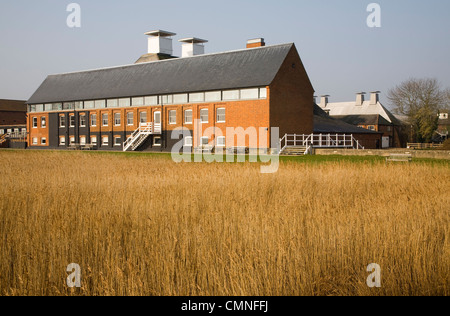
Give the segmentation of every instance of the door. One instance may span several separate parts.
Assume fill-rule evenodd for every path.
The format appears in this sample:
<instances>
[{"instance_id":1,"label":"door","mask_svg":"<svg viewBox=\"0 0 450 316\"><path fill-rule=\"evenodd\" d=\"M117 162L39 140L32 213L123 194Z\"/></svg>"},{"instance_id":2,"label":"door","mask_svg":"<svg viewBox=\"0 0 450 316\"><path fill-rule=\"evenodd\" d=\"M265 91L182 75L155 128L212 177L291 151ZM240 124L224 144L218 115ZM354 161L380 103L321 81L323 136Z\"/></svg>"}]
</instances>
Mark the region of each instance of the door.
<instances>
[{"instance_id":1,"label":"door","mask_svg":"<svg viewBox=\"0 0 450 316\"><path fill-rule=\"evenodd\" d=\"M154 131L158 133L162 132L161 131L161 113L160 111L156 111L155 113L154 111L154 118L153 122L154 126Z\"/></svg>"},{"instance_id":2,"label":"door","mask_svg":"<svg viewBox=\"0 0 450 316\"><path fill-rule=\"evenodd\" d=\"M391 147L390 146L390 137L383 137L382 140L382 147L383 149Z\"/></svg>"}]
</instances>

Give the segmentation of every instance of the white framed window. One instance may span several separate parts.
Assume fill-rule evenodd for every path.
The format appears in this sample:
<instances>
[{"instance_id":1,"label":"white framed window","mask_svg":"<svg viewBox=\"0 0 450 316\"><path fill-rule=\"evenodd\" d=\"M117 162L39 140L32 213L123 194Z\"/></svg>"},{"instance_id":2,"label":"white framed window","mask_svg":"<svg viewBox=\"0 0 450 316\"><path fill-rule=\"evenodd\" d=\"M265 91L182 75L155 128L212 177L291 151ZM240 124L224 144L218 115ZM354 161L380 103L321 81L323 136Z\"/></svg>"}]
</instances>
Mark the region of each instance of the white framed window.
<instances>
[{"instance_id":1,"label":"white framed window","mask_svg":"<svg viewBox=\"0 0 450 316\"><path fill-rule=\"evenodd\" d=\"M119 107L130 107L131 105L131 100L128 98L121 98L123 99L119 99Z\"/></svg>"},{"instance_id":2,"label":"white framed window","mask_svg":"<svg viewBox=\"0 0 450 316\"><path fill-rule=\"evenodd\" d=\"M97 109L106 108L106 100L98 100L94 101L95 108Z\"/></svg>"},{"instance_id":3,"label":"white framed window","mask_svg":"<svg viewBox=\"0 0 450 316\"><path fill-rule=\"evenodd\" d=\"M368 128L369 130L374 131L375 131L375 126L373 125L369 125Z\"/></svg>"},{"instance_id":4,"label":"white framed window","mask_svg":"<svg viewBox=\"0 0 450 316\"><path fill-rule=\"evenodd\" d=\"M158 97L159 96L147 96L149 97L145 97L144 100L145 105L150 106L154 105L158 105L159 104Z\"/></svg>"},{"instance_id":5,"label":"white framed window","mask_svg":"<svg viewBox=\"0 0 450 316\"><path fill-rule=\"evenodd\" d=\"M44 137L42 137L41 140L41 145L46 145L47 143L47 139Z\"/></svg>"},{"instance_id":6,"label":"white framed window","mask_svg":"<svg viewBox=\"0 0 450 316\"><path fill-rule=\"evenodd\" d=\"M193 110L185 110L184 115L184 123L187 124L192 124L193 122Z\"/></svg>"},{"instance_id":7,"label":"white framed window","mask_svg":"<svg viewBox=\"0 0 450 316\"><path fill-rule=\"evenodd\" d=\"M75 127L75 117L76 116L72 115L68 118L70 118L70 127Z\"/></svg>"},{"instance_id":8,"label":"white framed window","mask_svg":"<svg viewBox=\"0 0 450 316\"><path fill-rule=\"evenodd\" d=\"M63 136L59 138L59 145L61 146L65 146L66 144L66 140L65 136Z\"/></svg>"},{"instance_id":9,"label":"white framed window","mask_svg":"<svg viewBox=\"0 0 450 316\"><path fill-rule=\"evenodd\" d=\"M134 125L134 113L132 112L127 112L127 125L130 126Z\"/></svg>"},{"instance_id":10,"label":"white framed window","mask_svg":"<svg viewBox=\"0 0 450 316\"><path fill-rule=\"evenodd\" d=\"M121 138L122 137L116 136L114 139L114 146L120 146L122 145Z\"/></svg>"},{"instance_id":11,"label":"white framed window","mask_svg":"<svg viewBox=\"0 0 450 316\"><path fill-rule=\"evenodd\" d=\"M157 136L159 137L154 137L153 140L153 146L157 146L157 147L161 146L162 142L161 141L161 137Z\"/></svg>"},{"instance_id":12,"label":"white framed window","mask_svg":"<svg viewBox=\"0 0 450 316\"><path fill-rule=\"evenodd\" d=\"M119 100L117 99L108 99L107 102L107 107L110 108L118 107L119 103Z\"/></svg>"},{"instance_id":13,"label":"white framed window","mask_svg":"<svg viewBox=\"0 0 450 316\"><path fill-rule=\"evenodd\" d=\"M267 99L267 88L263 87L265 88L260 88L259 91L259 98L262 99Z\"/></svg>"},{"instance_id":14,"label":"white framed window","mask_svg":"<svg viewBox=\"0 0 450 316\"><path fill-rule=\"evenodd\" d=\"M107 136L102 136L102 146L108 146L109 144L109 137Z\"/></svg>"},{"instance_id":15,"label":"white framed window","mask_svg":"<svg viewBox=\"0 0 450 316\"><path fill-rule=\"evenodd\" d=\"M86 146L86 137L84 136L80 136L80 145L84 146L85 144Z\"/></svg>"},{"instance_id":16,"label":"white framed window","mask_svg":"<svg viewBox=\"0 0 450 316\"><path fill-rule=\"evenodd\" d=\"M108 115L107 113L103 113L102 116L102 126L108 126L109 124L108 119Z\"/></svg>"},{"instance_id":17,"label":"white framed window","mask_svg":"<svg viewBox=\"0 0 450 316\"><path fill-rule=\"evenodd\" d=\"M41 126L42 128L46 128L46 117L41 117Z\"/></svg>"},{"instance_id":18,"label":"white framed window","mask_svg":"<svg viewBox=\"0 0 450 316\"><path fill-rule=\"evenodd\" d=\"M91 144L93 145L97 145L97 136L91 136Z\"/></svg>"},{"instance_id":19,"label":"white framed window","mask_svg":"<svg viewBox=\"0 0 450 316\"><path fill-rule=\"evenodd\" d=\"M210 92L205 92L205 100L206 102L210 102L221 101L222 99L222 91L214 91Z\"/></svg>"},{"instance_id":20,"label":"white framed window","mask_svg":"<svg viewBox=\"0 0 450 316\"><path fill-rule=\"evenodd\" d=\"M200 117L201 123L208 123L209 121L209 110L207 109L201 109L200 112Z\"/></svg>"},{"instance_id":21,"label":"white framed window","mask_svg":"<svg viewBox=\"0 0 450 316\"><path fill-rule=\"evenodd\" d=\"M0 129L0 135L1 135L5 134L5 130L4 129Z\"/></svg>"},{"instance_id":22,"label":"white framed window","mask_svg":"<svg viewBox=\"0 0 450 316\"><path fill-rule=\"evenodd\" d=\"M217 136L216 143L217 147L225 147L226 145L226 138L223 136L219 136L218 138Z\"/></svg>"},{"instance_id":23,"label":"white framed window","mask_svg":"<svg viewBox=\"0 0 450 316\"><path fill-rule=\"evenodd\" d=\"M96 127L97 125L97 114L91 114L91 125L92 127Z\"/></svg>"},{"instance_id":24,"label":"white framed window","mask_svg":"<svg viewBox=\"0 0 450 316\"><path fill-rule=\"evenodd\" d=\"M226 121L226 109L224 108L218 108L217 111L217 121L215 122L220 123L225 123Z\"/></svg>"},{"instance_id":25,"label":"white framed window","mask_svg":"<svg viewBox=\"0 0 450 316\"><path fill-rule=\"evenodd\" d=\"M239 100L240 98L240 91L238 90L225 90L227 91L223 91L223 100L230 101L235 100Z\"/></svg>"},{"instance_id":26,"label":"white framed window","mask_svg":"<svg viewBox=\"0 0 450 316\"><path fill-rule=\"evenodd\" d=\"M144 97L135 97L137 98L132 98L131 104L133 107L136 106L144 106L144 101L145 101Z\"/></svg>"},{"instance_id":27,"label":"white framed window","mask_svg":"<svg viewBox=\"0 0 450 316\"><path fill-rule=\"evenodd\" d=\"M34 145L38 145L38 138L34 137L36 138L32 138L32 144Z\"/></svg>"},{"instance_id":28,"label":"white framed window","mask_svg":"<svg viewBox=\"0 0 450 316\"><path fill-rule=\"evenodd\" d=\"M33 128L37 128L38 126L38 119L37 117L33 117L32 120L32 122Z\"/></svg>"},{"instance_id":29,"label":"white framed window","mask_svg":"<svg viewBox=\"0 0 450 316\"><path fill-rule=\"evenodd\" d=\"M176 124L176 117L177 111L175 110L170 110L169 113L169 124L173 125Z\"/></svg>"},{"instance_id":30,"label":"white framed window","mask_svg":"<svg viewBox=\"0 0 450 316\"><path fill-rule=\"evenodd\" d=\"M86 127L86 116L84 115L80 115L80 127Z\"/></svg>"},{"instance_id":31,"label":"white framed window","mask_svg":"<svg viewBox=\"0 0 450 316\"><path fill-rule=\"evenodd\" d=\"M166 105L169 104L173 104L173 95L165 95L161 96L161 98L162 104Z\"/></svg>"},{"instance_id":32,"label":"white framed window","mask_svg":"<svg viewBox=\"0 0 450 316\"><path fill-rule=\"evenodd\" d=\"M185 137L185 139L184 146L187 147L192 147L193 145L193 137L189 136Z\"/></svg>"},{"instance_id":33,"label":"white framed window","mask_svg":"<svg viewBox=\"0 0 450 316\"><path fill-rule=\"evenodd\" d=\"M205 93L190 93L189 96L189 103L200 103L205 101Z\"/></svg>"},{"instance_id":34,"label":"white framed window","mask_svg":"<svg viewBox=\"0 0 450 316\"><path fill-rule=\"evenodd\" d=\"M73 145L71 144L75 144L75 137L74 136L70 136L69 141L70 139L70 144Z\"/></svg>"},{"instance_id":35,"label":"white framed window","mask_svg":"<svg viewBox=\"0 0 450 316\"><path fill-rule=\"evenodd\" d=\"M184 104L188 103L188 94L175 94L173 97L173 103L176 104Z\"/></svg>"},{"instance_id":36,"label":"white framed window","mask_svg":"<svg viewBox=\"0 0 450 316\"><path fill-rule=\"evenodd\" d=\"M259 99L259 89L257 88L252 88L250 89L244 89L240 90L240 99L244 100L248 100Z\"/></svg>"},{"instance_id":37,"label":"white framed window","mask_svg":"<svg viewBox=\"0 0 450 316\"><path fill-rule=\"evenodd\" d=\"M146 125L147 123L147 113L146 111L142 111L141 113L140 111L140 124L142 125Z\"/></svg>"},{"instance_id":38,"label":"white framed window","mask_svg":"<svg viewBox=\"0 0 450 316\"><path fill-rule=\"evenodd\" d=\"M120 126L121 124L121 114L119 113L114 113L114 120L115 126Z\"/></svg>"},{"instance_id":39,"label":"white framed window","mask_svg":"<svg viewBox=\"0 0 450 316\"><path fill-rule=\"evenodd\" d=\"M95 106L95 102L93 101L85 101L84 104L84 108L87 109L93 109Z\"/></svg>"},{"instance_id":40,"label":"white framed window","mask_svg":"<svg viewBox=\"0 0 450 316\"><path fill-rule=\"evenodd\" d=\"M209 144L209 137L202 137L201 139L201 143L202 147L208 146Z\"/></svg>"}]
</instances>

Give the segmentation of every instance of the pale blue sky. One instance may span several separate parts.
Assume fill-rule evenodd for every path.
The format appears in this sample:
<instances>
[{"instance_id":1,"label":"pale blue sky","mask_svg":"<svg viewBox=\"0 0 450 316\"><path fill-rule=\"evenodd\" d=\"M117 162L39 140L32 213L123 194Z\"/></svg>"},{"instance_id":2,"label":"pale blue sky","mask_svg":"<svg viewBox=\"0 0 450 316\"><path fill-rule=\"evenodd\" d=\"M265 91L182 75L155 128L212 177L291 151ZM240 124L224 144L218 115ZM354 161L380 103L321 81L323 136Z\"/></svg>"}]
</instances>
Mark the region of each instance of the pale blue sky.
<instances>
[{"instance_id":1,"label":"pale blue sky","mask_svg":"<svg viewBox=\"0 0 450 316\"><path fill-rule=\"evenodd\" d=\"M0 98L28 99L48 74L75 71L134 63L147 49L146 31L161 29L177 33L174 43L175 55L181 55L179 39L192 36L209 39L205 52L210 53L245 48L247 38L264 37L268 45L292 42L296 44L317 94L330 94L332 102L353 100L355 92L362 91L382 90L382 102L388 89L411 77L437 77L444 86L450 87L450 0L384 0L374 1L352 0L237 0L217 1L213 0L167 1L131 0L127 1L85 0L74 1L54 0L0 0ZM72 2L80 3L82 10L82 28L71 29L66 26L66 6ZM366 24L368 13L365 8L372 2L380 3L382 10L382 27L378 29L368 28Z\"/></svg>"}]
</instances>

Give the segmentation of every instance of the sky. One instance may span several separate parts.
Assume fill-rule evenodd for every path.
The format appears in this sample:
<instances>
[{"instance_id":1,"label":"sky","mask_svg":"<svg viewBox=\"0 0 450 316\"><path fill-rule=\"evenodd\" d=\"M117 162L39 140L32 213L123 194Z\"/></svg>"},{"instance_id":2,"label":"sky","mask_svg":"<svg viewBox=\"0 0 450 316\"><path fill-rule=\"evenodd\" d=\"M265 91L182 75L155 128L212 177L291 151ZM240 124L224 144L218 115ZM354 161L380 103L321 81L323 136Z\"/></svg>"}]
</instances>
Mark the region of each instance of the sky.
<instances>
[{"instance_id":1,"label":"sky","mask_svg":"<svg viewBox=\"0 0 450 316\"><path fill-rule=\"evenodd\" d=\"M247 39L262 37L270 45L294 42L318 96L328 94L331 102L349 101L354 99L357 92L381 91L381 101L390 107L386 97L388 90L410 78L437 78L445 88L450 86L450 0L434 0L423 1L411 0L277 0L230 0L224 1L208 0L172 1L130 0L126 1L108 0L0 0L0 99L29 99L48 74L53 74L131 64L147 51L147 39L144 32L160 29L177 33L174 39L174 55L181 56L181 38L197 37L209 40L206 46L206 54L245 48ZM65 11L71 2L77 2L81 8L81 28L69 28L66 22L70 12ZM370 28L367 24L367 6L372 3L380 4L381 11L381 28Z\"/></svg>"}]
</instances>

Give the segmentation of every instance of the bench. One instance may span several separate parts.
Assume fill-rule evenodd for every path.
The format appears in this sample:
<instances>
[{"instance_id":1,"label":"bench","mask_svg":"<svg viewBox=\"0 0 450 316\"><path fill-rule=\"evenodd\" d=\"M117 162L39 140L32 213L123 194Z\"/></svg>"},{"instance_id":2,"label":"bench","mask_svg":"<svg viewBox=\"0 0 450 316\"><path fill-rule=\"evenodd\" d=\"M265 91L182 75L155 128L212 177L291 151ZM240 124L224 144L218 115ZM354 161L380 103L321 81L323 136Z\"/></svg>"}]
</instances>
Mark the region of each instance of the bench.
<instances>
[{"instance_id":1,"label":"bench","mask_svg":"<svg viewBox=\"0 0 450 316\"><path fill-rule=\"evenodd\" d=\"M96 146L92 144L84 144L86 145L81 145L81 150L94 150Z\"/></svg>"},{"instance_id":2,"label":"bench","mask_svg":"<svg viewBox=\"0 0 450 316\"><path fill-rule=\"evenodd\" d=\"M386 163L391 162L411 162L412 160L412 155L410 154L390 154L390 155L386 157Z\"/></svg>"}]
</instances>

